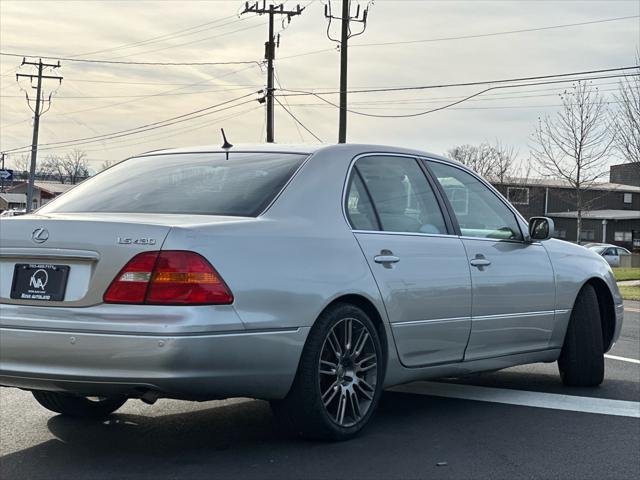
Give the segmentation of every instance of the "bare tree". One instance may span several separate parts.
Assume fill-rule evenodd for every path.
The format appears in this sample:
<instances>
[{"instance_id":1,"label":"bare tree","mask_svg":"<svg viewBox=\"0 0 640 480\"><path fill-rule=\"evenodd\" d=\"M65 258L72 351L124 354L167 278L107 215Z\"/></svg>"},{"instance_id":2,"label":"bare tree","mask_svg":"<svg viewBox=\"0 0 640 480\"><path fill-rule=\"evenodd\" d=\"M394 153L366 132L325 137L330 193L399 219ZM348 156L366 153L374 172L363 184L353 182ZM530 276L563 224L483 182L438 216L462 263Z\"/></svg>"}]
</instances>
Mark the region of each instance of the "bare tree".
<instances>
[{"instance_id":1,"label":"bare tree","mask_svg":"<svg viewBox=\"0 0 640 480\"><path fill-rule=\"evenodd\" d=\"M20 172L29 172L30 164L30 157L28 154L24 154L19 157L13 159L13 165L16 170Z\"/></svg>"},{"instance_id":2,"label":"bare tree","mask_svg":"<svg viewBox=\"0 0 640 480\"><path fill-rule=\"evenodd\" d=\"M584 201L584 192L592 187L606 172L606 159L612 148L613 138L610 123L607 122L608 112L606 103L596 88L592 87L590 83L578 82L571 88L560 95L563 104L562 109L553 116L547 116L540 118L532 139L534 143L532 150L532 157L536 162L539 173L544 176L562 179L574 190L577 208L577 242L581 239L583 211L587 208Z\"/></svg>"},{"instance_id":3,"label":"bare tree","mask_svg":"<svg viewBox=\"0 0 640 480\"><path fill-rule=\"evenodd\" d=\"M449 157L458 161L471 168L482 176L503 183L513 173L514 165L517 155L513 147L507 147L497 140L493 145L485 141L479 145L471 145L467 144L455 147L446 153Z\"/></svg>"},{"instance_id":4,"label":"bare tree","mask_svg":"<svg viewBox=\"0 0 640 480\"><path fill-rule=\"evenodd\" d=\"M24 154L19 157L13 160L14 168L20 173L16 174L23 178L27 179L29 175L30 167L30 154ZM51 173L51 172L46 161L44 162L37 162L36 169L36 178L44 179L48 177Z\"/></svg>"},{"instance_id":5,"label":"bare tree","mask_svg":"<svg viewBox=\"0 0 640 480\"><path fill-rule=\"evenodd\" d=\"M83 151L75 149L66 154L63 160L63 168L67 178L71 184L75 184L89 176L87 154Z\"/></svg>"},{"instance_id":6,"label":"bare tree","mask_svg":"<svg viewBox=\"0 0 640 480\"><path fill-rule=\"evenodd\" d=\"M61 183L65 183L66 179L66 174L64 166L64 158L58 155L50 154L45 158L44 164L45 168L50 172L50 176Z\"/></svg>"},{"instance_id":7,"label":"bare tree","mask_svg":"<svg viewBox=\"0 0 640 480\"><path fill-rule=\"evenodd\" d=\"M49 175L61 183L66 183L75 184L84 179L89 175L87 157L86 153L80 150L75 149L64 156L56 155L50 155L46 157L44 164L45 168L51 173Z\"/></svg>"},{"instance_id":8,"label":"bare tree","mask_svg":"<svg viewBox=\"0 0 640 480\"><path fill-rule=\"evenodd\" d=\"M101 171L105 170L118 163L119 163L119 161L113 160L106 160L101 164L100 171Z\"/></svg>"},{"instance_id":9,"label":"bare tree","mask_svg":"<svg viewBox=\"0 0 640 480\"><path fill-rule=\"evenodd\" d=\"M620 104L619 109L613 116L613 122L615 129L615 147L618 152L627 162L632 163L640 164L640 76L637 74L626 77L620 81L618 94L614 95L615 99ZM636 61L640 63L640 53Z\"/></svg>"}]
</instances>

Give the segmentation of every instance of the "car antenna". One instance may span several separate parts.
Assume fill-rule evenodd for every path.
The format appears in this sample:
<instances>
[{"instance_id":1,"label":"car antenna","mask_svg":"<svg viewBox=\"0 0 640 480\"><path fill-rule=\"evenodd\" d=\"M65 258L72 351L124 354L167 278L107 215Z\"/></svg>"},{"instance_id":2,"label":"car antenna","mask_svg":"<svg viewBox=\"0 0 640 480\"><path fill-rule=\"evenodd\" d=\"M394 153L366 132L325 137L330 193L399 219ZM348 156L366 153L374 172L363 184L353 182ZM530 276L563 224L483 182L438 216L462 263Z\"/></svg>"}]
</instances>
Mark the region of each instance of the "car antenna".
<instances>
[{"instance_id":1,"label":"car antenna","mask_svg":"<svg viewBox=\"0 0 640 480\"><path fill-rule=\"evenodd\" d=\"M221 131L224 142L221 148L225 150L226 156L226 160L230 159L229 158L229 152L228 150L234 146L227 140L223 127L222 129L221 127Z\"/></svg>"}]
</instances>

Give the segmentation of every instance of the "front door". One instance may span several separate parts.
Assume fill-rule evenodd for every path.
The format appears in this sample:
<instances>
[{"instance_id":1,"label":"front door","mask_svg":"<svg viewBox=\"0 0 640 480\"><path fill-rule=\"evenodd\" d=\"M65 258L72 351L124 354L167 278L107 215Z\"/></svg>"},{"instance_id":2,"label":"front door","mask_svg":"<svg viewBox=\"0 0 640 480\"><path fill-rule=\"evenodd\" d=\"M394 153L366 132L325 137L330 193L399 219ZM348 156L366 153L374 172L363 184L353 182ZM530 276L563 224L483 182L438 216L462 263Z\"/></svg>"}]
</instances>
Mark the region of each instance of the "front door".
<instances>
[{"instance_id":1,"label":"front door","mask_svg":"<svg viewBox=\"0 0 640 480\"><path fill-rule=\"evenodd\" d=\"M373 155L358 159L352 171L347 200L347 215L379 287L391 324L393 335L401 361L406 366L419 366L462 361L471 326L471 288L470 271L462 241L453 233L451 224L443 216L438 199L421 166L415 158L401 156Z\"/></svg>"},{"instance_id":2,"label":"front door","mask_svg":"<svg viewBox=\"0 0 640 480\"><path fill-rule=\"evenodd\" d=\"M555 324L555 280L550 260L542 244L524 241L521 227L514 213L496 193L471 173L452 165L429 160L429 166L448 198L458 224L470 267L473 287L472 316L472 329L464 360L471 360L545 349L548 347Z\"/></svg>"}]
</instances>

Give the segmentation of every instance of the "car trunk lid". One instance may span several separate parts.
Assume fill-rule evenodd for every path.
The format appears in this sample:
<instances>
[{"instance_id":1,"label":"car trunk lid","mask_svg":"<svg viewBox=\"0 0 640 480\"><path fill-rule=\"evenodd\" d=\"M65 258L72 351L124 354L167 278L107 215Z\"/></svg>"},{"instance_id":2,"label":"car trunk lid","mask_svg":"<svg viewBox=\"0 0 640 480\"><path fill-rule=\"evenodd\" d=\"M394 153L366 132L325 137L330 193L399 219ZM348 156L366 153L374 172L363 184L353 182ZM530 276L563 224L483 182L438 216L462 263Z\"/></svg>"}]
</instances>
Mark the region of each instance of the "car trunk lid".
<instances>
[{"instance_id":1,"label":"car trunk lid","mask_svg":"<svg viewBox=\"0 0 640 480\"><path fill-rule=\"evenodd\" d=\"M114 214L93 213L89 214L73 214L31 215L0 220L0 302L11 304L84 307L102 303L104 293L121 268L133 257L141 252L160 249L172 226L230 221L228 217L151 214Z\"/></svg>"}]
</instances>

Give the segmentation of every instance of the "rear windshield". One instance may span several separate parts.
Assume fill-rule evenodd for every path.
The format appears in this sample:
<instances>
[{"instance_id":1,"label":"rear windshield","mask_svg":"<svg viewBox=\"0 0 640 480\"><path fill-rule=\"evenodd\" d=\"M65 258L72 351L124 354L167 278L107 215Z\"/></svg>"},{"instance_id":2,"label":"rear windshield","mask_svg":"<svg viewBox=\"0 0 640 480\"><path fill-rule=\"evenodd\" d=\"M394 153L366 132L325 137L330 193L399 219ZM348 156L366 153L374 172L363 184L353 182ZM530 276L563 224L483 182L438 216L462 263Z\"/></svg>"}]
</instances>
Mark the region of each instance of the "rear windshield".
<instances>
[{"instance_id":1,"label":"rear windshield","mask_svg":"<svg viewBox=\"0 0 640 480\"><path fill-rule=\"evenodd\" d=\"M66 194L43 207L38 213L79 213L90 212L192 214L238 216L256 216L262 212L280 191L307 156L296 154L235 153L230 152L228 161L224 153L214 153L148 156L129 159L116 165L81 184Z\"/></svg>"}]
</instances>

